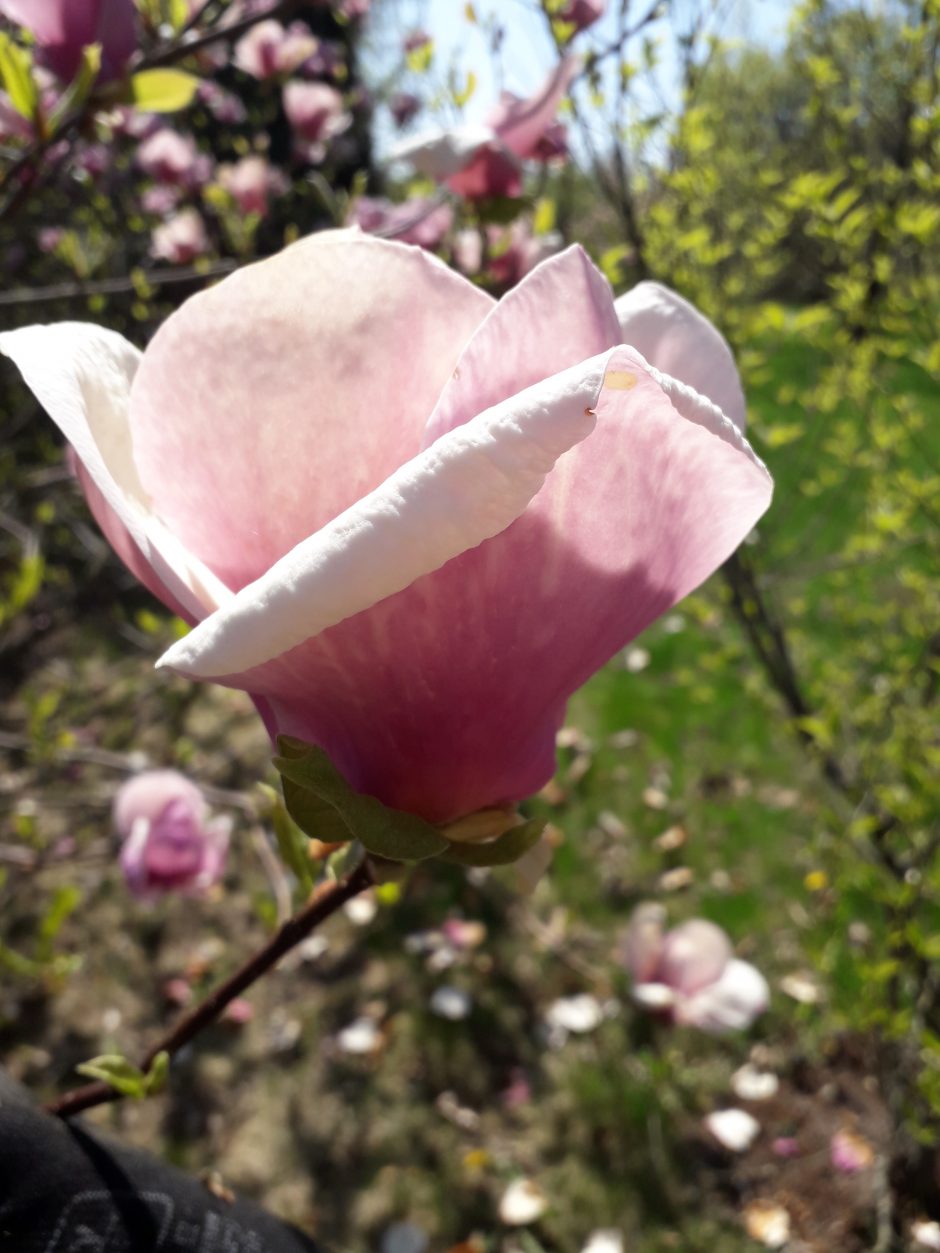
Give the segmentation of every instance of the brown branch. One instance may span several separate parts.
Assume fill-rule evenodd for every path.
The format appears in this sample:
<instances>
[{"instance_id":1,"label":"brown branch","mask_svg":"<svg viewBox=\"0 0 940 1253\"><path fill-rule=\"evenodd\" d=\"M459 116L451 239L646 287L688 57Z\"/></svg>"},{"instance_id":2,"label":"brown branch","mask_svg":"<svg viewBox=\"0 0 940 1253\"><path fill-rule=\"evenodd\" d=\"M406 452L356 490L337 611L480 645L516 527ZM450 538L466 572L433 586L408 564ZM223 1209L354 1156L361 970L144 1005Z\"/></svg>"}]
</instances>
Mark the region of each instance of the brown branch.
<instances>
[{"instance_id":1,"label":"brown branch","mask_svg":"<svg viewBox=\"0 0 940 1253\"><path fill-rule=\"evenodd\" d=\"M106 279L64 282L36 288L20 288L0 293L0 307L18 306L73 299L82 299L97 295L110 295L129 294L137 291L137 281L129 276L118 276ZM233 260L223 260L208 266L195 266L177 267L144 272L142 278L149 287L171 286L201 280L209 281L226 275L238 267L239 263Z\"/></svg>"},{"instance_id":2,"label":"brown branch","mask_svg":"<svg viewBox=\"0 0 940 1253\"><path fill-rule=\"evenodd\" d=\"M146 1075L160 1053L174 1055L216 1020L232 1001L276 965L279 960L347 902L375 882L369 862L365 857L346 878L316 891L305 906L281 926L269 942L148 1049L140 1065L140 1070ZM104 1082L93 1082L70 1092L46 1106L47 1112L65 1119L93 1107L122 1099L122 1094Z\"/></svg>"}]
</instances>

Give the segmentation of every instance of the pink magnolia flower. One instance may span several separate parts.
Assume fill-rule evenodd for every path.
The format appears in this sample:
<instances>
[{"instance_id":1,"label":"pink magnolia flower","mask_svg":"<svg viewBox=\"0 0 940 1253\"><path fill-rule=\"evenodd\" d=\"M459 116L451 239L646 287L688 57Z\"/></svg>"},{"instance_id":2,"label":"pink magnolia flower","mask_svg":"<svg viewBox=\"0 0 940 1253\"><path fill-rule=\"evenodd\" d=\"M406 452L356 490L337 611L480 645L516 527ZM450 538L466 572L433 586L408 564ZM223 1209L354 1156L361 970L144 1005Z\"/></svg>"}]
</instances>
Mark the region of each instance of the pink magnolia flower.
<instances>
[{"instance_id":1,"label":"pink magnolia flower","mask_svg":"<svg viewBox=\"0 0 940 1253\"><path fill-rule=\"evenodd\" d=\"M771 478L743 436L744 402L731 353L718 332L681 298L653 284L642 284L615 302L608 283L579 247L570 248L538 266L499 303L426 251L349 230L313 235L187 300L141 353L119 335L85 323L33 326L0 335L0 343L76 450L81 483L101 528L130 569L172 609L198 624L159 664L252 693L270 728L322 745L353 787L437 822L529 796L549 779L568 696L608 659L704 580L739 544L771 502ZM660 371L662 360L677 361L680 380Z\"/></svg>"},{"instance_id":2,"label":"pink magnolia flower","mask_svg":"<svg viewBox=\"0 0 940 1253\"><path fill-rule=\"evenodd\" d=\"M230 193L243 214L257 214L263 217L268 213L270 199L282 195L288 190L289 184L283 172L270 164L265 157L256 154L244 157L234 164L221 165L218 170L218 176L221 186Z\"/></svg>"},{"instance_id":3,"label":"pink magnolia flower","mask_svg":"<svg viewBox=\"0 0 940 1253\"><path fill-rule=\"evenodd\" d=\"M213 80L207 79L201 82L197 92L199 99L217 120L227 125L239 125L247 119L247 112L241 99L232 92L226 90Z\"/></svg>"},{"instance_id":4,"label":"pink magnolia flower","mask_svg":"<svg viewBox=\"0 0 940 1253\"><path fill-rule=\"evenodd\" d=\"M276 20L266 20L258 23L247 31L237 43L234 54L234 63L240 69L256 78L263 80L272 76L291 73L317 51L318 42L308 27L297 21L286 28Z\"/></svg>"},{"instance_id":5,"label":"pink magnolia flower","mask_svg":"<svg viewBox=\"0 0 940 1253\"><path fill-rule=\"evenodd\" d=\"M390 159L408 162L420 173L447 183L454 192L469 199L520 195L522 187L519 161L543 157L546 143L554 149L559 141L555 115L559 104L581 66L578 57L564 57L536 93L526 99L505 92L482 124L425 132L401 142L391 152Z\"/></svg>"},{"instance_id":6,"label":"pink magnolia flower","mask_svg":"<svg viewBox=\"0 0 940 1253\"><path fill-rule=\"evenodd\" d=\"M203 219L198 210L192 207L187 207L178 211L154 229L152 234L151 251L155 258L177 265L185 265L204 255L209 249L209 242Z\"/></svg>"},{"instance_id":7,"label":"pink magnolia flower","mask_svg":"<svg viewBox=\"0 0 940 1253\"><path fill-rule=\"evenodd\" d=\"M80 66L83 47L98 43L102 50L101 79L105 80L119 76L137 46L136 7L133 0L0 0L0 14L19 24L33 35L40 53L41 60L63 79L71 79Z\"/></svg>"},{"instance_id":8,"label":"pink magnolia flower","mask_svg":"<svg viewBox=\"0 0 940 1253\"><path fill-rule=\"evenodd\" d=\"M345 108L342 95L337 89L326 83L294 81L285 85L283 92L284 109L296 137L300 142L308 160L315 162L322 160L328 142L348 128L352 119Z\"/></svg>"},{"instance_id":9,"label":"pink magnolia flower","mask_svg":"<svg viewBox=\"0 0 940 1253\"><path fill-rule=\"evenodd\" d=\"M607 9L607 0L569 0L557 15L561 21L573 24L578 32L588 27L601 18Z\"/></svg>"},{"instance_id":10,"label":"pink magnolia flower","mask_svg":"<svg viewBox=\"0 0 940 1253\"><path fill-rule=\"evenodd\" d=\"M212 175L212 159L199 151L193 135L184 135L168 127L162 127L144 139L137 149L136 163L143 172L156 181L192 190L206 183Z\"/></svg>"},{"instance_id":11,"label":"pink magnolia flower","mask_svg":"<svg viewBox=\"0 0 940 1253\"><path fill-rule=\"evenodd\" d=\"M633 995L638 1004L651 1011L666 1013L677 1024L694 1026L714 1034L746 1029L769 1004L769 988L757 968L735 958L729 938L719 927L704 919L693 919L666 932L664 909L656 904L639 905L632 918L626 941L625 960L634 980Z\"/></svg>"},{"instance_id":12,"label":"pink magnolia flower","mask_svg":"<svg viewBox=\"0 0 940 1253\"><path fill-rule=\"evenodd\" d=\"M173 770L144 772L128 780L117 793L113 809L114 826L123 841L119 862L131 891L141 899L153 898L173 890L194 895L203 892L221 879L226 859L231 823L227 817L210 819L207 805L199 788L184 776Z\"/></svg>"},{"instance_id":13,"label":"pink magnolia flower","mask_svg":"<svg viewBox=\"0 0 940 1253\"><path fill-rule=\"evenodd\" d=\"M362 196L355 202L350 218L350 224L359 226L363 230L432 250L439 247L453 224L453 211L451 207L428 198L414 198L398 204L385 199Z\"/></svg>"}]
</instances>

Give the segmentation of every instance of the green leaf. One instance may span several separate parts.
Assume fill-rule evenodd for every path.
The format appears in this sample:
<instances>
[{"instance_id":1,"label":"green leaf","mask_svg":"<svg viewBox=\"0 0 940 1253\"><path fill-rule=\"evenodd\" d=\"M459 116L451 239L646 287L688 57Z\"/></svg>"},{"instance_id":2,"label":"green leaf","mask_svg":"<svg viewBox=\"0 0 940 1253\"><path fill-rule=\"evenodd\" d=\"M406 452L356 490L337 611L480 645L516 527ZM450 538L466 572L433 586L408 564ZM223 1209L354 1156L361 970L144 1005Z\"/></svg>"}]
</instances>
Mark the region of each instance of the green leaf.
<instances>
[{"instance_id":1,"label":"green leaf","mask_svg":"<svg viewBox=\"0 0 940 1253\"><path fill-rule=\"evenodd\" d=\"M144 1095L149 1096L159 1094L165 1088L169 1072L170 1054L164 1049L155 1056L149 1069L143 1079Z\"/></svg>"},{"instance_id":2,"label":"green leaf","mask_svg":"<svg viewBox=\"0 0 940 1253\"><path fill-rule=\"evenodd\" d=\"M130 83L132 102L142 110L154 112L173 112L187 107L192 101L201 81L196 76L176 68L157 68L140 72L132 76Z\"/></svg>"},{"instance_id":3,"label":"green leaf","mask_svg":"<svg viewBox=\"0 0 940 1253\"><path fill-rule=\"evenodd\" d=\"M86 100L92 89L100 71L102 50L100 44L92 44L83 48L81 62L72 80L55 105L49 119L49 129L52 134L56 132L64 118L74 109Z\"/></svg>"},{"instance_id":4,"label":"green leaf","mask_svg":"<svg viewBox=\"0 0 940 1253\"><path fill-rule=\"evenodd\" d=\"M145 1076L141 1070L126 1058L118 1053L98 1056L76 1067L77 1072L84 1076L104 1082L123 1095L137 1099L141 1099L147 1095L147 1085L149 1076Z\"/></svg>"},{"instance_id":5,"label":"green leaf","mask_svg":"<svg viewBox=\"0 0 940 1253\"><path fill-rule=\"evenodd\" d=\"M281 796L271 787L261 783L260 787L268 806L268 815L273 827L281 858L297 879L303 891L308 892L312 889L314 881L309 859L307 855L307 846L304 834L291 817Z\"/></svg>"},{"instance_id":6,"label":"green leaf","mask_svg":"<svg viewBox=\"0 0 940 1253\"><path fill-rule=\"evenodd\" d=\"M32 59L30 53L16 44L6 33L0 32L0 78L16 111L29 120L33 120L36 115L38 100L38 91L32 75Z\"/></svg>"},{"instance_id":7,"label":"green leaf","mask_svg":"<svg viewBox=\"0 0 940 1253\"><path fill-rule=\"evenodd\" d=\"M473 844L451 843L449 850L442 856L444 860L470 867L485 867L511 864L516 861L536 843L545 829L546 823L543 819L533 819L512 828L494 840Z\"/></svg>"},{"instance_id":8,"label":"green leaf","mask_svg":"<svg viewBox=\"0 0 940 1253\"><path fill-rule=\"evenodd\" d=\"M414 815L390 808L375 798L356 792L340 774L322 749L289 736L278 736L280 755L273 761L282 778L286 807L292 818L307 835L329 842L357 840L370 852L393 861L417 861L440 854L448 848L448 841L429 823Z\"/></svg>"}]
</instances>

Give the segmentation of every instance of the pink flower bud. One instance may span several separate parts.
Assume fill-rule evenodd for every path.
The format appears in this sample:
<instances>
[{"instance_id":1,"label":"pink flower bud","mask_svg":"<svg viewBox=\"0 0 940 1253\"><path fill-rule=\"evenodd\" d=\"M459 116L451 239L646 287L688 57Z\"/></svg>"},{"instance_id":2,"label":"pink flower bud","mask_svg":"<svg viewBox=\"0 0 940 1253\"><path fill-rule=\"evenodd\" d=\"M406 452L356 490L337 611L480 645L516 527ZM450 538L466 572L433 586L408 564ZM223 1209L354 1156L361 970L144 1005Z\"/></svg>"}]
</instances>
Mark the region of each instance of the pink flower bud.
<instances>
[{"instance_id":1,"label":"pink flower bud","mask_svg":"<svg viewBox=\"0 0 940 1253\"><path fill-rule=\"evenodd\" d=\"M175 770L145 772L132 778L121 787L114 801L113 814L114 825L123 842L120 855L120 863L130 890L141 899L151 899L172 891L198 895L220 880L225 866L231 824L228 818L210 819L207 805L198 787Z\"/></svg>"}]
</instances>

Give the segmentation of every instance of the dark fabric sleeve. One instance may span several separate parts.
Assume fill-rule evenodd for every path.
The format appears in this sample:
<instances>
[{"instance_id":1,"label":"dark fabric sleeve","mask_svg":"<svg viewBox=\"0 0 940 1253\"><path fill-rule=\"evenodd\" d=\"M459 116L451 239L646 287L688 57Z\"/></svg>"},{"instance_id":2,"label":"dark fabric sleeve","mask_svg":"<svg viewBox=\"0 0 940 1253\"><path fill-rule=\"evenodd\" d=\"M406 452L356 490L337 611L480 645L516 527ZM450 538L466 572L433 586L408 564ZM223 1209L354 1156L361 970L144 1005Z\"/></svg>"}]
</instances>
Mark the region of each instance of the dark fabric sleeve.
<instances>
[{"instance_id":1,"label":"dark fabric sleeve","mask_svg":"<svg viewBox=\"0 0 940 1253\"><path fill-rule=\"evenodd\" d=\"M37 1110L24 1092L0 1072L0 1253L322 1253L308 1238L249 1202L218 1198L198 1181L143 1152L118 1145L76 1122L66 1124Z\"/></svg>"}]
</instances>

